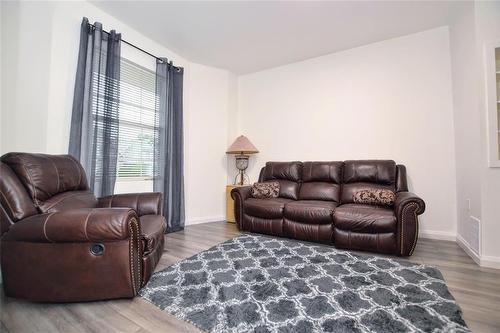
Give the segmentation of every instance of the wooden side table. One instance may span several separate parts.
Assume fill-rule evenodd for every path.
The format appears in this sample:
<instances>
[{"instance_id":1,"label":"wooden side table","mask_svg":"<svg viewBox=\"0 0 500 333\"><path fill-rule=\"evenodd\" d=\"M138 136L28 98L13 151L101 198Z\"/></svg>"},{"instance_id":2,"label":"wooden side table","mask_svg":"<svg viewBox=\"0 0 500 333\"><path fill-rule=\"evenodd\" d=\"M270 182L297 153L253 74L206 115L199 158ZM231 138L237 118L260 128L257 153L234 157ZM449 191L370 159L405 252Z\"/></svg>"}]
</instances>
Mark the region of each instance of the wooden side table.
<instances>
[{"instance_id":1,"label":"wooden side table","mask_svg":"<svg viewBox=\"0 0 500 333\"><path fill-rule=\"evenodd\" d=\"M226 221L231 223L235 223L234 205L234 201L231 196L231 190L238 187L245 186L249 186L247 185L226 185Z\"/></svg>"}]
</instances>

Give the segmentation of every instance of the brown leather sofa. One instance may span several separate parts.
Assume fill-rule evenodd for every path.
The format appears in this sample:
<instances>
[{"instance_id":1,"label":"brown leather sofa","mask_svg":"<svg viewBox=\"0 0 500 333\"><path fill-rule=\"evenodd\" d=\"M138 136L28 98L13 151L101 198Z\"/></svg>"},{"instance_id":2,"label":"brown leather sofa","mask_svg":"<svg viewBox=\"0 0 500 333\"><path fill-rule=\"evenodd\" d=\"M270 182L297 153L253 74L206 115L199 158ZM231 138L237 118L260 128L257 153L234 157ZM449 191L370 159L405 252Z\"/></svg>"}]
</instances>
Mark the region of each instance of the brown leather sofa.
<instances>
[{"instance_id":1,"label":"brown leather sofa","mask_svg":"<svg viewBox=\"0 0 500 333\"><path fill-rule=\"evenodd\" d=\"M37 301L62 302L85 301L134 297L150 277L163 252L165 223L162 213L161 193L147 193L115 195L97 199L89 190L85 173L79 162L69 155L53 155L18 153L10 153L0 157L0 170L1 268L5 295Z\"/></svg>"},{"instance_id":2,"label":"brown leather sofa","mask_svg":"<svg viewBox=\"0 0 500 333\"><path fill-rule=\"evenodd\" d=\"M418 236L418 216L426 210L424 201L408 190L405 167L390 160L361 160L357 161L333 162L267 162L260 172L259 182L276 181L280 183L279 198L259 199L251 197L251 186L234 188L230 194L235 201L235 213L237 225L240 230L324 243L331 243L340 248L363 250L407 256L412 255ZM393 207L385 207L353 203L353 194L366 188L387 189L396 192L396 199Z\"/></svg>"}]
</instances>

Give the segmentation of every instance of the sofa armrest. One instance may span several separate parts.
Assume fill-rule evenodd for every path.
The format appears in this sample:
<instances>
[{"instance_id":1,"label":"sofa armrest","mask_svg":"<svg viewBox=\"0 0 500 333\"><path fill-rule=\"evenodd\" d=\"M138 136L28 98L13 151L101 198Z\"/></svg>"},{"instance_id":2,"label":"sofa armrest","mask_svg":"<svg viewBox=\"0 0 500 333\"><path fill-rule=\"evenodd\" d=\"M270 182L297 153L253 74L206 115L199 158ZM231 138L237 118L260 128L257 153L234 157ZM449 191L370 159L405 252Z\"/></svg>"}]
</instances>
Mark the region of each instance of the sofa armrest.
<instances>
[{"instance_id":1,"label":"sofa armrest","mask_svg":"<svg viewBox=\"0 0 500 333\"><path fill-rule=\"evenodd\" d=\"M242 186L244 187L239 187L232 189L231 194L232 199L233 197L234 203L235 217L237 226L240 231L242 229L243 213L244 213L243 206L244 201L248 198L251 197L251 186Z\"/></svg>"},{"instance_id":2,"label":"sofa armrest","mask_svg":"<svg viewBox=\"0 0 500 333\"><path fill-rule=\"evenodd\" d=\"M398 192L396 195L395 206L396 212L397 212L401 211L404 207L411 203L415 204L417 209L416 212L417 215L421 215L425 210L425 203L420 197L413 193L404 191L405 192Z\"/></svg>"},{"instance_id":3,"label":"sofa armrest","mask_svg":"<svg viewBox=\"0 0 500 333\"><path fill-rule=\"evenodd\" d=\"M99 242L124 240L134 236L140 235L140 227L139 220L135 211L128 208L84 208L52 213L40 214L29 217L17 222L11 226L8 232L3 235L2 241L19 241L45 243L92 242Z\"/></svg>"},{"instance_id":4,"label":"sofa armrest","mask_svg":"<svg viewBox=\"0 0 500 333\"><path fill-rule=\"evenodd\" d=\"M404 191L397 193L394 207L397 220L397 235L398 253L402 256L408 256L412 254L414 250L418 236L418 215L421 215L425 210L425 202L414 193Z\"/></svg>"},{"instance_id":5,"label":"sofa armrest","mask_svg":"<svg viewBox=\"0 0 500 333\"><path fill-rule=\"evenodd\" d=\"M141 193L119 194L98 198L98 207L104 208L119 207L124 207L133 209L137 212L138 216L147 215L162 215L162 209L163 205L162 198L162 194L158 192L151 192L147 193Z\"/></svg>"}]
</instances>

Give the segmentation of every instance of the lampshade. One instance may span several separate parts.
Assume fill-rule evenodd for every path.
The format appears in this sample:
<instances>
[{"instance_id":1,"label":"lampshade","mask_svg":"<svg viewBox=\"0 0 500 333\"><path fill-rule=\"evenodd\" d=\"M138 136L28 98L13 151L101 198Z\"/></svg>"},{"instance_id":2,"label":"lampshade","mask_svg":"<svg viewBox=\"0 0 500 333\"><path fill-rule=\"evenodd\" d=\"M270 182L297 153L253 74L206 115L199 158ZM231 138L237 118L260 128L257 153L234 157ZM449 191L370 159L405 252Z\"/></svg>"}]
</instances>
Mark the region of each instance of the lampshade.
<instances>
[{"instance_id":1,"label":"lampshade","mask_svg":"<svg viewBox=\"0 0 500 333\"><path fill-rule=\"evenodd\" d=\"M241 135L233 142L226 152L228 154L252 154L257 153L259 152L255 146L250 142L248 138L243 135Z\"/></svg>"}]
</instances>

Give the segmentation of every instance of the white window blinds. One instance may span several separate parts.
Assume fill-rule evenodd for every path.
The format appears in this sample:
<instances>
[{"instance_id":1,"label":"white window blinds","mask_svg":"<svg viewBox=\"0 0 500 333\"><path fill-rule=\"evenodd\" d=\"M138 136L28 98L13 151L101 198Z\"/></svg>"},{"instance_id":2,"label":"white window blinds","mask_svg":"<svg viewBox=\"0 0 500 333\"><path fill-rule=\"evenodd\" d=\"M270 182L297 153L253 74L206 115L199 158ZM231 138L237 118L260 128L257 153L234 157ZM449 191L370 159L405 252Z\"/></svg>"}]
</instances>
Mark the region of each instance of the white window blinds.
<instances>
[{"instance_id":1,"label":"white window blinds","mask_svg":"<svg viewBox=\"0 0 500 333\"><path fill-rule=\"evenodd\" d=\"M120 179L151 179L153 175L154 145L155 131L157 127L156 120L156 100L155 96L156 84L156 78L154 72L145 68L122 57L121 63L120 76L119 115L119 137L117 171L117 177Z\"/></svg>"}]
</instances>

